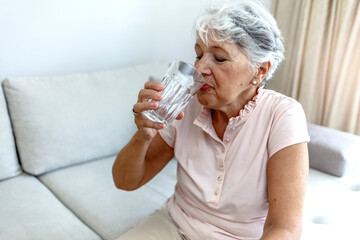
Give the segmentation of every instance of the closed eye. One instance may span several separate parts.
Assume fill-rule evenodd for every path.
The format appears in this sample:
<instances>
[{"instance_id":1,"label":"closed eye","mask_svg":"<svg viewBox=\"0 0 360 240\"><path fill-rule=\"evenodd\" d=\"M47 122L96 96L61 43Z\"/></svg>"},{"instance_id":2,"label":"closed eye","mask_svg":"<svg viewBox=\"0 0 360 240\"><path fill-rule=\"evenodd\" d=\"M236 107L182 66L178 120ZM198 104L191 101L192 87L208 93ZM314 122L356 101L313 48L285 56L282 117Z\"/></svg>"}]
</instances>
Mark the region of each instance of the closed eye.
<instances>
[{"instance_id":1,"label":"closed eye","mask_svg":"<svg viewBox=\"0 0 360 240\"><path fill-rule=\"evenodd\" d=\"M225 62L226 60L227 59L220 58L216 58L214 59L218 62Z\"/></svg>"}]
</instances>

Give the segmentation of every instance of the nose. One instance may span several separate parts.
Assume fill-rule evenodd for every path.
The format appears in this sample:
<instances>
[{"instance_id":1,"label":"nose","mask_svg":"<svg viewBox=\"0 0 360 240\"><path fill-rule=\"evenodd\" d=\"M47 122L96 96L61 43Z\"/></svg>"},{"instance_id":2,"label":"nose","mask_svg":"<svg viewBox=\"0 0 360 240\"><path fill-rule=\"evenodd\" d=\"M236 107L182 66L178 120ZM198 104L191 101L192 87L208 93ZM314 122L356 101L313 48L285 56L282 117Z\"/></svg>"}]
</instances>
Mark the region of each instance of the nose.
<instances>
[{"instance_id":1,"label":"nose","mask_svg":"<svg viewBox=\"0 0 360 240\"><path fill-rule=\"evenodd\" d=\"M209 62L205 56L200 57L202 58L196 60L195 64L195 68L205 76L206 75L211 75L211 71L210 67Z\"/></svg>"}]
</instances>

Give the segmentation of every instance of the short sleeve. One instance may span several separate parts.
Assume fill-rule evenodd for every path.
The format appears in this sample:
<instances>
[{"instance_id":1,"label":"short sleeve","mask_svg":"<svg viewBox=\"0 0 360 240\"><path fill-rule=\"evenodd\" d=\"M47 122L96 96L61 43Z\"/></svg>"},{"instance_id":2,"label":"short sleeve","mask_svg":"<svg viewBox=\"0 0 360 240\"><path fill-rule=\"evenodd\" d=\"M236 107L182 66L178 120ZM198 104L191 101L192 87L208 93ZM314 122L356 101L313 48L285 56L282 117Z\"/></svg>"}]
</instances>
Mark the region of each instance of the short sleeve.
<instances>
[{"instance_id":1,"label":"short sleeve","mask_svg":"<svg viewBox=\"0 0 360 240\"><path fill-rule=\"evenodd\" d=\"M308 134L306 117L302 107L298 102L294 101L288 101L285 103L280 103L275 112L275 116L274 116L268 143L268 147L269 157L270 157L280 150L286 147L296 144L304 142L309 142L310 138Z\"/></svg>"},{"instance_id":2,"label":"short sleeve","mask_svg":"<svg viewBox=\"0 0 360 240\"><path fill-rule=\"evenodd\" d=\"M171 147L174 148L175 142L176 133L176 129L173 123L166 128L159 131L160 136L161 136L166 143Z\"/></svg>"}]
</instances>

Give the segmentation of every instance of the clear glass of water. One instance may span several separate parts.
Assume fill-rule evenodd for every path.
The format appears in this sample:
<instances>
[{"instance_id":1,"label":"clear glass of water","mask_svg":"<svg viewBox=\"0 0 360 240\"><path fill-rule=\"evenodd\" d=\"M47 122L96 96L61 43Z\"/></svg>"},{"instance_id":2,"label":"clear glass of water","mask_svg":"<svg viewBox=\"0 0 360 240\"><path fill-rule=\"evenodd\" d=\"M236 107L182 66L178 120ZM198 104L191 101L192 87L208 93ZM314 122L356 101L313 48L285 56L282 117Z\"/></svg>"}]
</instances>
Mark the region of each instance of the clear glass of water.
<instances>
[{"instance_id":1,"label":"clear glass of water","mask_svg":"<svg viewBox=\"0 0 360 240\"><path fill-rule=\"evenodd\" d=\"M205 82L205 81L201 73L191 65L187 63L180 61L173 61L170 66L161 82L165 88L161 92L163 97L158 106L157 110L152 110L144 111L143 113L146 117L155 122L159 122L164 123L167 128L171 123L180 113L186 106L190 101L195 94L201 87Z\"/></svg>"}]
</instances>

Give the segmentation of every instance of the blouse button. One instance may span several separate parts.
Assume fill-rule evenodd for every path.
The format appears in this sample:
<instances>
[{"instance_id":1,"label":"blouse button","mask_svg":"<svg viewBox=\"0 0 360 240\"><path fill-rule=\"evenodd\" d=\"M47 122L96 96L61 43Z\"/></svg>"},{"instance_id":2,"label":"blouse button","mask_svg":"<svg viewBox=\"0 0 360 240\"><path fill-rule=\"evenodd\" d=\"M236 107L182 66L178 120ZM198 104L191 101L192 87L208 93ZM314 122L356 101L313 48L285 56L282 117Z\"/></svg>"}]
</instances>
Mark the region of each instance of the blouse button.
<instances>
[{"instance_id":1,"label":"blouse button","mask_svg":"<svg viewBox=\"0 0 360 240\"><path fill-rule=\"evenodd\" d=\"M219 191L217 190L213 193L216 195L220 194L219 193Z\"/></svg>"},{"instance_id":2,"label":"blouse button","mask_svg":"<svg viewBox=\"0 0 360 240\"><path fill-rule=\"evenodd\" d=\"M220 169L223 169L224 165L221 161L218 166Z\"/></svg>"},{"instance_id":3,"label":"blouse button","mask_svg":"<svg viewBox=\"0 0 360 240\"><path fill-rule=\"evenodd\" d=\"M225 148L222 148L221 151L223 154L225 152Z\"/></svg>"},{"instance_id":4,"label":"blouse button","mask_svg":"<svg viewBox=\"0 0 360 240\"><path fill-rule=\"evenodd\" d=\"M226 142L229 142L231 140L228 138L226 138Z\"/></svg>"},{"instance_id":5,"label":"blouse button","mask_svg":"<svg viewBox=\"0 0 360 240\"><path fill-rule=\"evenodd\" d=\"M222 176L218 176L217 180L220 181L222 181Z\"/></svg>"}]
</instances>

